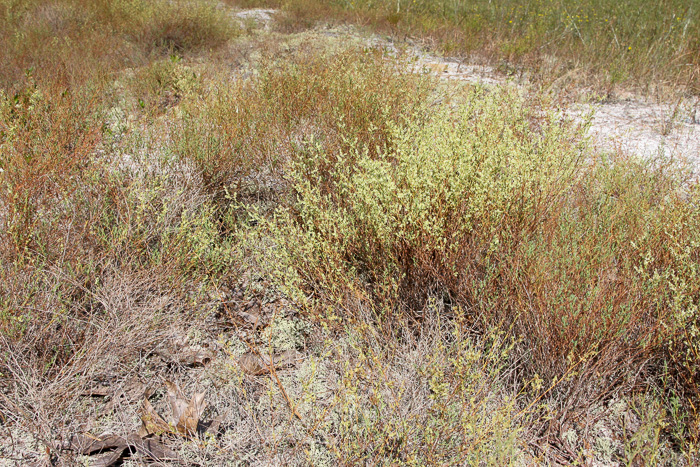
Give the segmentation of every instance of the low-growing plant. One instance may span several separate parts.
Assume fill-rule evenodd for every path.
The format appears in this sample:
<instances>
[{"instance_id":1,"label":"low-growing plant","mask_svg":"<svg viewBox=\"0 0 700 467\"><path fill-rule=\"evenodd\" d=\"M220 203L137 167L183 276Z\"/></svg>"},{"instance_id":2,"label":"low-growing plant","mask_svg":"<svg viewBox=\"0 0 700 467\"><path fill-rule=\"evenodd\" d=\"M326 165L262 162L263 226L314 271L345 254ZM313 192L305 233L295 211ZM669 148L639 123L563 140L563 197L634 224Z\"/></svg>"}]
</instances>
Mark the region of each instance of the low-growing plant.
<instances>
[{"instance_id":1,"label":"low-growing plant","mask_svg":"<svg viewBox=\"0 0 700 467\"><path fill-rule=\"evenodd\" d=\"M348 147L349 139L358 139L374 153L388 144L388 122L413 113L424 106L428 93L427 78L417 77L402 69L401 65L375 51L343 50L337 52L317 50L307 43L290 57L271 54L262 60L259 76L244 81L218 81L203 102L195 100L184 108L184 117L171 134L179 154L194 163L203 175L206 185L221 197L227 188L231 196L247 186L257 188L264 186L279 188L284 182L283 168L303 150L303 141L311 135L331 154Z\"/></svg>"},{"instance_id":2,"label":"low-growing plant","mask_svg":"<svg viewBox=\"0 0 700 467\"><path fill-rule=\"evenodd\" d=\"M514 342L504 333L492 330L475 340L461 311L445 316L441 314L442 306L437 299L425 310L426 318L420 326L404 327L390 337L370 322L347 322L340 335L326 328L323 342L292 371L279 372L279 380L271 378L265 382L256 404L245 398L244 423L249 424L256 420L258 436L275 440L265 448L265 457L285 456L289 459L302 458L301 464L328 465L339 462L343 465L374 462L380 465L457 465L487 463L505 465L525 461L525 450L519 438L524 432L518 409L518 399L506 379L510 368L509 357ZM244 391L245 383L232 384L236 394ZM279 417L280 410L291 415Z\"/></svg>"},{"instance_id":3,"label":"low-growing plant","mask_svg":"<svg viewBox=\"0 0 700 467\"><path fill-rule=\"evenodd\" d=\"M30 80L30 85L13 96L1 95L0 115L0 201L2 208L2 253L5 260L16 258L26 250L48 247L46 240L38 238L41 234L38 226L44 213L66 202L81 185L81 171L88 164L101 139L101 126L97 117L97 100L95 95L89 91L66 92L58 93L50 89L42 89ZM49 256L45 250L39 252Z\"/></svg>"},{"instance_id":4,"label":"low-growing plant","mask_svg":"<svg viewBox=\"0 0 700 467\"><path fill-rule=\"evenodd\" d=\"M168 161L137 161L139 142L135 141L128 156L113 148L114 153L101 157L99 150L104 148L101 113L95 111L93 96L68 93L53 95L31 88L14 98L7 98L0 109L0 261L1 331L3 335L1 370L6 376L20 370L13 361L41 368L41 374L54 375L79 352L95 320L100 321L108 312L96 293L113 274L122 274L124 279L147 276L158 284L150 285L184 297L190 285L208 281L209 275L219 273L230 264L229 244L220 238L209 196L202 192L198 176L170 167Z\"/></svg>"},{"instance_id":5,"label":"low-growing plant","mask_svg":"<svg viewBox=\"0 0 700 467\"><path fill-rule=\"evenodd\" d=\"M217 47L239 34L238 25L213 2L206 0L109 1L63 0L55 1L33 0L20 2L4 2L0 9L0 44L5 52L5 59L0 66L0 86L14 92L26 83L24 76L25 70L32 69L40 82L46 81L62 88L76 86L97 80L109 80L111 72L130 66L139 66L148 63L152 55L195 52Z\"/></svg>"},{"instance_id":6,"label":"low-growing plant","mask_svg":"<svg viewBox=\"0 0 700 467\"><path fill-rule=\"evenodd\" d=\"M0 64L0 411L5 426L33 431L53 457L57 437L84 430L85 409L92 382L125 379L127 373L152 378L151 368L180 373L180 364L152 359L160 345L178 335L201 343L223 330L213 363L195 374L210 382L213 411L228 407L231 424L219 438L205 434L206 456L239 456L241 462L349 464L373 462L426 464L533 463L559 449L571 464L590 454L606 461L658 462L669 446L692 463L698 440L700 324L698 184L691 174L672 162L594 153L587 144L584 127L512 90L455 85L449 97L426 75L415 75L399 56L293 35L286 44L273 32L219 51L239 61L221 66L206 52L239 33L229 9L209 0L142 1L32 0L0 3L0 46L8 55ZM589 2L570 12L566 3L537 1L524 10L519 2L292 2L264 1L264 5L284 8L278 28L290 30L311 26L321 14L439 39L444 49L467 52L488 42L484 54L511 70L550 58L569 71L585 63L595 73L610 72L610 88L641 77L692 78L677 69L693 42L694 9L661 16L657 4L621 19L631 6ZM592 451L581 427L619 400L632 403L615 434L602 423ZM281 368L245 369L239 358L255 349L264 363L263 344ZM599 3L618 15L609 26L582 13ZM648 62L669 49L668 74ZM549 41L561 35L562 42L548 52ZM240 279L241 268L256 280Z\"/></svg>"},{"instance_id":7,"label":"low-growing plant","mask_svg":"<svg viewBox=\"0 0 700 467\"><path fill-rule=\"evenodd\" d=\"M526 374L543 380L569 413L575 413L619 387L634 387L647 375L653 376L653 363L663 361L667 347L679 345L679 336L686 336L683 354L676 348L671 353L676 362L681 354L686 362L676 367L690 380L695 344L691 344L698 290L688 281L697 265L693 227L695 194L685 194L685 178L671 166L622 158L613 161L595 158L586 148L581 128L552 113L526 105L515 92L475 90L457 111L444 111L424 126L409 123L395 127L387 151L373 152L361 144L331 154L311 140L290 168L296 196L271 219L260 221L276 239L276 277L289 294L316 316L330 312L347 320L361 308L373 310L373 318L393 327L416 314L433 294L463 308L476 327L507 325L522 341L518 349ZM693 383L686 385L689 409L697 396Z\"/></svg>"}]
</instances>

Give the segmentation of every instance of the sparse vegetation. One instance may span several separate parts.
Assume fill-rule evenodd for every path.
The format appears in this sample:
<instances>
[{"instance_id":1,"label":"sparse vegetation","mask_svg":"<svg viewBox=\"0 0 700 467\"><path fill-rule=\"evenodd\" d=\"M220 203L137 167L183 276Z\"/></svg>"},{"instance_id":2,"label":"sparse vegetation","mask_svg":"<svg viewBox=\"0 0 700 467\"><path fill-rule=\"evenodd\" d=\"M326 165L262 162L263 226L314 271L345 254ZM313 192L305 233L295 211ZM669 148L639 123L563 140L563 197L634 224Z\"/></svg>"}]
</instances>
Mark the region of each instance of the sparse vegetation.
<instances>
[{"instance_id":1,"label":"sparse vegetation","mask_svg":"<svg viewBox=\"0 0 700 467\"><path fill-rule=\"evenodd\" d=\"M696 8L659 13L660 5L552 2L436 2L274 2L26 0L0 3L0 45L7 59L0 63L0 419L10 441L0 443L0 457L67 465L89 461L96 452L75 441L112 433L121 436L115 462L140 450L125 448L129 435L170 448L182 461L210 465L263 462L295 465L578 464L592 461L630 465L697 463L700 438L700 285L700 194L693 167L665 157L642 159L630 154L597 152L589 143L586 121L573 121L536 90L443 81L415 67L409 54L372 47L340 30L316 31L312 25L323 15L438 40L443 49L523 65L543 81L581 68L605 86L676 83L678 92L697 92ZM145 418L161 412L173 393L198 395L195 417L171 399L172 411L200 428L175 429ZM236 16L232 4L283 8L272 31ZM543 69L547 53L557 58L549 71Z\"/></svg>"},{"instance_id":2,"label":"sparse vegetation","mask_svg":"<svg viewBox=\"0 0 700 467\"><path fill-rule=\"evenodd\" d=\"M245 0L245 6L271 6L282 8L287 15L280 25L285 30L310 27L316 22L345 21L374 27L399 37L412 36L432 42L448 55L475 56L493 63L510 73L534 75L539 83L548 86L590 86L592 92L604 97L614 96L618 89L632 88L650 94L684 91L697 95L700 90L700 60L697 52L700 48L700 4L684 1L635 1L592 0L573 2L565 0L539 0L533 1L511 0L494 1L426 0L319 0L255 1Z\"/></svg>"}]
</instances>

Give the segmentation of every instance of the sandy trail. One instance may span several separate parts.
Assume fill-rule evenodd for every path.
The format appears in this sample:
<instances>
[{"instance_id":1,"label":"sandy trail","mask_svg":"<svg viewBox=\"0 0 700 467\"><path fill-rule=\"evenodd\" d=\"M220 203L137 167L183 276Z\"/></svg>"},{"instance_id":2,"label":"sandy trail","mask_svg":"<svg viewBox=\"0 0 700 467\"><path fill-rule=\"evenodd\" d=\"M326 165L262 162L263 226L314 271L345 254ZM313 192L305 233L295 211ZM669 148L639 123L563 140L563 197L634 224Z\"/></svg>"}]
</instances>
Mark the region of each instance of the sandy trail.
<instances>
[{"instance_id":1,"label":"sandy trail","mask_svg":"<svg viewBox=\"0 0 700 467\"><path fill-rule=\"evenodd\" d=\"M694 166L700 168L700 124L696 117L697 110L687 103L682 106L662 105L637 101L622 102L593 105L575 105L568 110L571 116L580 116L592 110L595 112L590 129L594 143L600 150L617 150L647 158L657 156L682 159L692 161Z\"/></svg>"}]
</instances>

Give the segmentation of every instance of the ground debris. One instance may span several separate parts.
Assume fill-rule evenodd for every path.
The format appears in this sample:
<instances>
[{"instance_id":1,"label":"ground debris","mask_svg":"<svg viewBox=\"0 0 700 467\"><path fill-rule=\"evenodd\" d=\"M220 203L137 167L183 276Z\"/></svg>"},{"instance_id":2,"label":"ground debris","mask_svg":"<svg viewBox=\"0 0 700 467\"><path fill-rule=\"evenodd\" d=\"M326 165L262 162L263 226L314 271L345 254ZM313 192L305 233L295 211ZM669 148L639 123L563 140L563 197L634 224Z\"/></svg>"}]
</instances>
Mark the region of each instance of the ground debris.
<instances>
[{"instance_id":1,"label":"ground debris","mask_svg":"<svg viewBox=\"0 0 700 467\"><path fill-rule=\"evenodd\" d=\"M189 402L185 398L184 394L176 384L166 380L165 384L168 391L168 395L172 412L173 421L178 432L185 436L192 436L196 434L199 420L207 405L204 399L205 393L195 393Z\"/></svg>"},{"instance_id":2,"label":"ground debris","mask_svg":"<svg viewBox=\"0 0 700 467\"><path fill-rule=\"evenodd\" d=\"M271 371L273 367L280 368L294 365L299 360L300 356L299 352L292 350L288 350L275 355L270 356L248 352L239 357L238 362L241 369L246 373L252 375L261 375Z\"/></svg>"},{"instance_id":3,"label":"ground debris","mask_svg":"<svg viewBox=\"0 0 700 467\"><path fill-rule=\"evenodd\" d=\"M205 366L211 362L214 357L214 353L208 349L198 346L190 346L179 349L175 349L161 350L156 352L164 362L177 364L192 367L198 367Z\"/></svg>"},{"instance_id":4,"label":"ground debris","mask_svg":"<svg viewBox=\"0 0 700 467\"><path fill-rule=\"evenodd\" d=\"M107 435L99 437L85 433L72 435L68 440L64 449L73 451L81 455L98 456L91 465L97 467L107 467L121 464L125 458L137 456L150 461L159 462L166 461L180 465L184 465L175 452L163 444L159 436L145 438L133 433L125 437L114 435Z\"/></svg>"},{"instance_id":5,"label":"ground debris","mask_svg":"<svg viewBox=\"0 0 700 467\"><path fill-rule=\"evenodd\" d=\"M200 428L200 419L207 405L204 393L195 393L188 402L183 392L174 382L165 381L171 412L171 423L167 422L155 409L148 399L153 391L143 392L144 399L139 412L142 424L138 431L125 436L110 434L96 436L89 433L72 434L61 446L62 450L75 452L80 455L97 456L90 465L104 467L121 464L125 458L136 456L149 462L167 462L179 465L186 465L173 450L163 444L163 437L177 437L192 438L202 431L217 431L221 420L214 420L206 430Z\"/></svg>"},{"instance_id":6,"label":"ground debris","mask_svg":"<svg viewBox=\"0 0 700 467\"><path fill-rule=\"evenodd\" d=\"M165 381L170 406L172 413L171 419L172 423L166 422L164 418L159 415L147 399L145 399L141 408L140 413L142 425L138 432L142 436L167 434L172 435L188 437L192 437L197 434L201 416L207 405L204 399L205 393L195 393L189 402L185 397L181 389L174 383L169 381Z\"/></svg>"}]
</instances>

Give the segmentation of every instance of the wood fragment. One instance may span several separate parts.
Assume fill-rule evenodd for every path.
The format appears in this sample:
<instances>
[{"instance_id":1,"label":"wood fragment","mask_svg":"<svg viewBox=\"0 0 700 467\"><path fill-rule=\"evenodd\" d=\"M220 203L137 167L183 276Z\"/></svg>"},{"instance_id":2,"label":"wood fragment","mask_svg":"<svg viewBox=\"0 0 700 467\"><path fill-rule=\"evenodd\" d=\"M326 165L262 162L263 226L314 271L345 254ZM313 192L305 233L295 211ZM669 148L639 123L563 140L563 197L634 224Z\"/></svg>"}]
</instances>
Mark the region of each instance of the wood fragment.
<instances>
[{"instance_id":1,"label":"wood fragment","mask_svg":"<svg viewBox=\"0 0 700 467\"><path fill-rule=\"evenodd\" d=\"M126 437L112 435L97 437L87 433L73 435L69 442L69 449L84 455L92 456L103 454L103 456L93 460L91 466L108 467L121 464L126 457L130 457L133 452L145 458L156 462L173 461L181 463L177 454L162 443L161 438L157 436L144 438L135 432Z\"/></svg>"}]
</instances>

